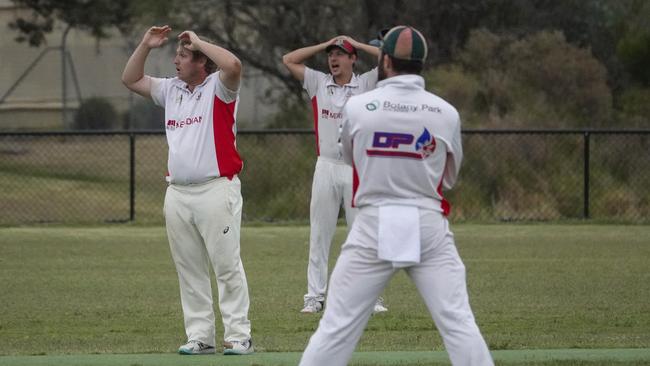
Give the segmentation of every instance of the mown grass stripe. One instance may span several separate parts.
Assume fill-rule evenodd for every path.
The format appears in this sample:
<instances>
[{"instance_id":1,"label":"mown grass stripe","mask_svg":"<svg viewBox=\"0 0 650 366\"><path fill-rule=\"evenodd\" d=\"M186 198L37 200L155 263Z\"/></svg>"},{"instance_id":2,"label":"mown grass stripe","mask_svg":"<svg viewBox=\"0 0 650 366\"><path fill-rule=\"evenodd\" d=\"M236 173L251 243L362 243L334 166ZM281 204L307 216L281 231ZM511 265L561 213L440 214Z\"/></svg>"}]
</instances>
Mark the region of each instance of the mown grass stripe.
<instances>
[{"instance_id":1,"label":"mown grass stripe","mask_svg":"<svg viewBox=\"0 0 650 366\"><path fill-rule=\"evenodd\" d=\"M300 352L269 352L240 357L216 355L194 356L182 356L175 354L104 354L82 355L34 356L6 356L0 357L0 365L15 366L48 366L52 365L85 366L167 366L204 365L219 366L223 365L234 366L244 366L263 365L276 366L297 364L301 354ZM569 361L581 361L601 364L629 362L650 362L650 348L640 348L638 349L554 349L524 350L505 350L492 352L496 362L515 363ZM437 363L444 364L449 362L445 351L418 352L358 352L353 355L352 365L413 365Z\"/></svg>"}]
</instances>

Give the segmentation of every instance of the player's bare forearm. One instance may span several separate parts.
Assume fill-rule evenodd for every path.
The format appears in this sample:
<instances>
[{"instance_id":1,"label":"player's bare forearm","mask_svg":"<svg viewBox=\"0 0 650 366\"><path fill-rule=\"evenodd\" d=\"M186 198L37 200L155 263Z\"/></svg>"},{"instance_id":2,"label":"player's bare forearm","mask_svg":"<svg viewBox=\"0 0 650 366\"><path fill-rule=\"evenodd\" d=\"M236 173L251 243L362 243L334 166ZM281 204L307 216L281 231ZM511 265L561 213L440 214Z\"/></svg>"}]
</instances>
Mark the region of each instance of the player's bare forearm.
<instances>
[{"instance_id":1,"label":"player's bare forearm","mask_svg":"<svg viewBox=\"0 0 650 366\"><path fill-rule=\"evenodd\" d=\"M145 79L144 68L146 60L150 51L149 47L142 42L135 50L127 62L122 75L122 82L127 88L145 97L150 97L150 83L147 77Z\"/></svg>"},{"instance_id":2,"label":"player's bare forearm","mask_svg":"<svg viewBox=\"0 0 650 366\"><path fill-rule=\"evenodd\" d=\"M172 29L167 25L162 26L154 26L149 28L145 33L142 40L129 59L122 75L122 81L127 88L145 97L150 97L151 87L151 81L144 73L144 66L149 53L151 49L160 47L166 43L168 39L168 35Z\"/></svg>"},{"instance_id":3,"label":"player's bare forearm","mask_svg":"<svg viewBox=\"0 0 650 366\"><path fill-rule=\"evenodd\" d=\"M225 86L232 90L238 90L242 71L242 64L238 57L228 50L222 47L200 39L193 31L185 31L179 35L179 39L188 39L191 43L186 47L191 50L197 50L201 52L215 63L221 71L221 79Z\"/></svg>"},{"instance_id":4,"label":"player's bare forearm","mask_svg":"<svg viewBox=\"0 0 650 366\"><path fill-rule=\"evenodd\" d=\"M374 57L378 57L380 53L380 49L378 47L372 46L371 45L359 42L350 37L346 36L343 36L344 39L348 40L352 46Z\"/></svg>"},{"instance_id":5,"label":"player's bare forearm","mask_svg":"<svg viewBox=\"0 0 650 366\"><path fill-rule=\"evenodd\" d=\"M355 46L355 47L372 56L376 58L379 57L380 52L380 48L366 44L362 43L358 43L358 46Z\"/></svg>"},{"instance_id":6,"label":"player's bare forearm","mask_svg":"<svg viewBox=\"0 0 650 366\"><path fill-rule=\"evenodd\" d=\"M283 63L295 78L300 81L304 81L304 72L305 68L304 63L310 58L326 49L335 39L334 39L318 44L297 49L288 53L283 56Z\"/></svg>"},{"instance_id":7,"label":"player's bare forearm","mask_svg":"<svg viewBox=\"0 0 650 366\"><path fill-rule=\"evenodd\" d=\"M305 47L297 49L287 54L283 57L283 61L285 65L288 63L301 64L318 53L324 51L330 43L329 41L314 45Z\"/></svg>"},{"instance_id":8,"label":"player's bare forearm","mask_svg":"<svg viewBox=\"0 0 650 366\"><path fill-rule=\"evenodd\" d=\"M224 48L205 41L199 41L199 50L205 54L209 58L218 66L221 71L227 78L237 82L238 85L241 76L242 68L242 64L238 57L237 57L231 52ZM238 89L236 87L232 89Z\"/></svg>"}]
</instances>

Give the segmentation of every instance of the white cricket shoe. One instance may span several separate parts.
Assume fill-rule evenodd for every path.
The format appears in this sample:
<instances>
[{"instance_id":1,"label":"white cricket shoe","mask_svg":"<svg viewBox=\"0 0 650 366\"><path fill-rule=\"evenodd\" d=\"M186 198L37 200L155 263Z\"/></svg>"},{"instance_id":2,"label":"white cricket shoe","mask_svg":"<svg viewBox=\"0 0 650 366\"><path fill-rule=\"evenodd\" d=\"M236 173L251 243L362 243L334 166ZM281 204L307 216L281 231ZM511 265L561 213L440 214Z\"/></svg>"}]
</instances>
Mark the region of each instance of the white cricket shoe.
<instances>
[{"instance_id":1,"label":"white cricket shoe","mask_svg":"<svg viewBox=\"0 0 650 366\"><path fill-rule=\"evenodd\" d=\"M373 309L373 314L376 314L386 312L388 311L388 309L385 305L382 297L379 297L376 302Z\"/></svg>"},{"instance_id":2,"label":"white cricket shoe","mask_svg":"<svg viewBox=\"0 0 650 366\"><path fill-rule=\"evenodd\" d=\"M323 301L319 301L315 298L308 298L304 300L304 306L302 310L301 309L301 313L317 313L323 310Z\"/></svg>"},{"instance_id":3,"label":"white cricket shoe","mask_svg":"<svg viewBox=\"0 0 650 366\"><path fill-rule=\"evenodd\" d=\"M230 341L224 342L224 355L245 355L254 353L254 349L251 338L245 341Z\"/></svg>"},{"instance_id":4,"label":"white cricket shoe","mask_svg":"<svg viewBox=\"0 0 650 366\"><path fill-rule=\"evenodd\" d=\"M199 341L193 340L189 340L186 344L179 347L178 353L182 355L193 355L210 354L214 354L216 351L215 347L206 344Z\"/></svg>"}]
</instances>

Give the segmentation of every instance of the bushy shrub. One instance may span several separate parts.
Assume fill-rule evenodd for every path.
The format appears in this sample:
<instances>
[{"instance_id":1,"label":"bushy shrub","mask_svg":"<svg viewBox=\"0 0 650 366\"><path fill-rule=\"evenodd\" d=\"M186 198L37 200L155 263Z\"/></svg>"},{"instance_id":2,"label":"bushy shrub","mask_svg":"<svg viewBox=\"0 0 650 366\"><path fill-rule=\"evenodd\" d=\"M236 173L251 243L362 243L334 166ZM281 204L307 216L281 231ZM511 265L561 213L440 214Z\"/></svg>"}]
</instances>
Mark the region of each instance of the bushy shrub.
<instances>
[{"instance_id":1,"label":"bushy shrub","mask_svg":"<svg viewBox=\"0 0 650 366\"><path fill-rule=\"evenodd\" d=\"M138 98L129 111L126 112L123 117L124 129L146 130L157 129L163 130L165 125L165 119L164 121L165 114L164 109L154 104L151 100Z\"/></svg>"},{"instance_id":2,"label":"bushy shrub","mask_svg":"<svg viewBox=\"0 0 650 366\"><path fill-rule=\"evenodd\" d=\"M620 111L619 120L619 124L632 127L642 128L646 128L650 127L650 88L637 88L639 87L626 90L619 98Z\"/></svg>"},{"instance_id":3,"label":"bushy shrub","mask_svg":"<svg viewBox=\"0 0 650 366\"><path fill-rule=\"evenodd\" d=\"M448 101L458 109L465 112L464 119L469 119L473 120L468 114L474 112L478 94L480 90L480 82L471 74L463 71L461 67L457 65L447 65L433 70L426 74L428 89Z\"/></svg>"},{"instance_id":4,"label":"bushy shrub","mask_svg":"<svg viewBox=\"0 0 650 366\"><path fill-rule=\"evenodd\" d=\"M509 69L514 78L524 86L540 92L546 97L548 104L548 109L556 109L562 117L567 117L565 121L570 122L569 118L575 120L577 125L588 127L600 127L609 122L611 117L612 97L607 82L606 68L592 55L590 50L579 48L568 43L561 32L551 32L545 31L527 37L523 39L512 43L506 50L506 58L509 62Z\"/></svg>"},{"instance_id":5,"label":"bushy shrub","mask_svg":"<svg viewBox=\"0 0 650 366\"><path fill-rule=\"evenodd\" d=\"M531 128L603 127L612 119L612 96L607 83L606 68L591 55L590 50L579 48L567 42L561 32L543 31L520 39L495 34L483 29L472 31L464 48L459 51L453 64L436 68L425 75L430 84L429 88L456 105L470 127Z\"/></svg>"},{"instance_id":6,"label":"bushy shrub","mask_svg":"<svg viewBox=\"0 0 650 366\"><path fill-rule=\"evenodd\" d=\"M273 135L238 135L237 145L244 161L244 168L240 176L242 183L242 194L244 198L244 219L253 218L264 221L277 221L303 219L309 217L310 189L316 156L314 135L275 134Z\"/></svg>"},{"instance_id":7,"label":"bushy shrub","mask_svg":"<svg viewBox=\"0 0 650 366\"><path fill-rule=\"evenodd\" d=\"M269 128L313 128L313 120L311 106L306 102L293 102L286 99L280 100L279 110L276 114L272 116L266 127Z\"/></svg>"},{"instance_id":8,"label":"bushy shrub","mask_svg":"<svg viewBox=\"0 0 650 366\"><path fill-rule=\"evenodd\" d=\"M621 39L617 45L617 54L627 69L633 76L639 82L646 86L650 85L650 67L647 66L650 61L650 31L646 28L629 31L627 35Z\"/></svg>"},{"instance_id":9,"label":"bushy shrub","mask_svg":"<svg viewBox=\"0 0 650 366\"><path fill-rule=\"evenodd\" d=\"M84 100L76 112L74 120L74 128L81 130L108 130L118 128L121 122L114 107L106 99L98 97L93 97Z\"/></svg>"}]
</instances>

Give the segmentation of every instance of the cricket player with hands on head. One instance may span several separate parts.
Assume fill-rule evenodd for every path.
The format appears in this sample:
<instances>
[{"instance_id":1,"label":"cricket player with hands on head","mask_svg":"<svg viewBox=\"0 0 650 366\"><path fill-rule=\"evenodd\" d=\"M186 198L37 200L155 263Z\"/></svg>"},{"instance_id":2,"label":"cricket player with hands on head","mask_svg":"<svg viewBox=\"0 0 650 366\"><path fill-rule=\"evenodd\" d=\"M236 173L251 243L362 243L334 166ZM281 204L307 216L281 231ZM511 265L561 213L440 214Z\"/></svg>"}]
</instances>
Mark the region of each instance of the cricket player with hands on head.
<instances>
[{"instance_id":1,"label":"cricket player with hands on head","mask_svg":"<svg viewBox=\"0 0 650 366\"><path fill-rule=\"evenodd\" d=\"M424 79L420 76L427 53L427 42L420 32L409 26L399 26L391 29L384 37L379 60L379 81L375 90L350 98L344 110L345 119L341 138L343 157L353 167L354 181L353 203L359 211L333 271L324 314L302 357L300 365L321 366L347 365L372 312L374 301L396 272L403 268L415 284L439 331L453 365L473 366L494 365L490 353L476 323L469 304L464 266L457 251L447 218L450 206L443 196L442 189L450 189L456 181L462 158L460 118L456 109L441 98L424 90Z\"/></svg>"},{"instance_id":2,"label":"cricket player with hands on head","mask_svg":"<svg viewBox=\"0 0 650 366\"><path fill-rule=\"evenodd\" d=\"M294 50L283 57L283 62L293 76L302 83L312 103L318 157L313 178L310 208L310 248L308 266L308 290L304 298L302 313L319 313L323 308L327 286L329 252L336 227L340 208L343 203L348 229L352 226L357 211L351 206L352 190L352 169L344 164L339 146L341 129L343 120L343 107L351 96L363 93L374 88L377 81L377 68L360 75L354 74L354 66L357 59L357 50L361 50L375 57L379 55L379 48L358 42L348 36L337 36L323 43ZM329 74L318 71L305 66L305 61L324 51L327 55ZM383 299L375 297L375 312L382 312L387 310L383 304Z\"/></svg>"},{"instance_id":3,"label":"cricket player with hands on head","mask_svg":"<svg viewBox=\"0 0 650 366\"><path fill-rule=\"evenodd\" d=\"M132 91L152 99L154 103L165 108L166 134L169 149L167 180L169 184L165 196L164 213L171 254L178 274L187 343L178 348L179 353L190 355L216 353L215 320L210 274L210 266L215 272L224 331L224 353L237 355L253 353L250 322L248 318L249 298L247 282L240 256L240 231L242 204L240 182L237 176L243 164L236 147L235 139L236 129L235 122L242 68L240 60L228 50L200 38L193 31L185 31L180 34L175 56L176 76L168 79L152 77L144 74L144 65L150 51L165 44L171 31L170 26L150 27L126 64L122 77L123 83Z\"/></svg>"}]
</instances>

